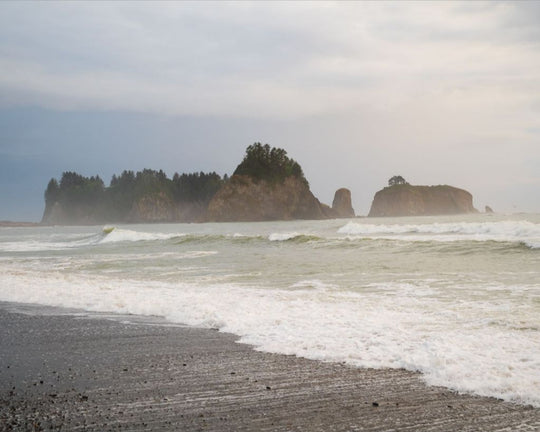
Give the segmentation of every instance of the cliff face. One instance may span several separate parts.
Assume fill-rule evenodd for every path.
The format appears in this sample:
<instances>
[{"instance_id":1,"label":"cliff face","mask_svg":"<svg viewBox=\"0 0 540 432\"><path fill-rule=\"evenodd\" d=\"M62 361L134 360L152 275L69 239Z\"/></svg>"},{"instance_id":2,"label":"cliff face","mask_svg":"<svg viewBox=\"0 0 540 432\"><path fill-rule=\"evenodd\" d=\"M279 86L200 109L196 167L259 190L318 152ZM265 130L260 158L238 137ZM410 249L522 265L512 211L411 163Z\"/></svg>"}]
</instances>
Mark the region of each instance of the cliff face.
<instances>
[{"instance_id":1,"label":"cliff face","mask_svg":"<svg viewBox=\"0 0 540 432\"><path fill-rule=\"evenodd\" d=\"M199 202L183 202L177 203L170 197L163 193L152 195L148 195L143 197L133 204L132 208L128 216L127 222L134 223L146 223L163 222L167 223L178 222L197 222L203 220L206 209L206 204Z\"/></svg>"},{"instance_id":2,"label":"cliff face","mask_svg":"<svg viewBox=\"0 0 540 432\"><path fill-rule=\"evenodd\" d=\"M152 223L195 222L203 220L207 204L198 202L174 202L167 194L159 193L154 195L146 195L134 202L127 216L119 217L113 214L109 214L103 206L94 207L83 204L66 206L58 202L46 207L41 223L47 225L89 225L115 222L130 223Z\"/></svg>"},{"instance_id":3,"label":"cliff face","mask_svg":"<svg viewBox=\"0 0 540 432\"><path fill-rule=\"evenodd\" d=\"M175 206L173 201L165 193L159 193L154 195L147 195L134 202L130 212L127 218L128 222L136 223L139 222L171 222L175 220Z\"/></svg>"},{"instance_id":4,"label":"cliff face","mask_svg":"<svg viewBox=\"0 0 540 432\"><path fill-rule=\"evenodd\" d=\"M249 176L235 175L216 194L209 203L206 217L206 221L254 221L277 220L310 219L324 219L326 216L320 203L311 192L305 181L293 176L288 177L282 182L273 183L264 180L256 181Z\"/></svg>"},{"instance_id":5,"label":"cliff face","mask_svg":"<svg viewBox=\"0 0 540 432\"><path fill-rule=\"evenodd\" d=\"M46 206L41 223L47 225L84 225L101 223L101 216L98 214L99 210L94 207L84 204L65 206L58 202L54 202L53 204Z\"/></svg>"},{"instance_id":6,"label":"cliff face","mask_svg":"<svg viewBox=\"0 0 540 432\"><path fill-rule=\"evenodd\" d=\"M320 203L310 190L302 169L298 163L288 157L285 150L271 147L267 144L255 143L247 147L245 156L230 179L226 175L222 178L215 173L176 174L170 180L163 171L147 169L137 172L125 171L119 176L114 175L108 188L99 176L86 177L74 172L64 172L60 181L51 179L45 192L46 206L42 220L42 224L80 224L127 223L228 221L254 221L337 218L354 217L350 191L346 189L340 189L336 192L332 208Z\"/></svg>"},{"instance_id":7,"label":"cliff face","mask_svg":"<svg viewBox=\"0 0 540 432\"><path fill-rule=\"evenodd\" d=\"M472 203L472 195L467 191L450 186L445 185L441 186L414 186L407 184L402 184L384 188L376 193L368 216L373 217L400 216L445 215L469 213L473 213L477 212Z\"/></svg>"}]
</instances>

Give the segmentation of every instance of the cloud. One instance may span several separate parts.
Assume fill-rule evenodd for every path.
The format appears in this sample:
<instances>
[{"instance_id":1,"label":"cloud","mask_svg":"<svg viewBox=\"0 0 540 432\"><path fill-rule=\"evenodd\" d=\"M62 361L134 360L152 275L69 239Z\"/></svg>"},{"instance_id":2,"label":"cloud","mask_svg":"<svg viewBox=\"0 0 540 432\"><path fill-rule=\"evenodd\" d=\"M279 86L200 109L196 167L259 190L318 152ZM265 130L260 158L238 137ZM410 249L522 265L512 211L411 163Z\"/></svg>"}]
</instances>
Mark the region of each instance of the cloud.
<instances>
[{"instance_id":1,"label":"cloud","mask_svg":"<svg viewBox=\"0 0 540 432\"><path fill-rule=\"evenodd\" d=\"M152 136L169 162L180 155L193 154L194 161L212 157L207 154L195 155L205 143L224 142L220 157L259 139L286 148L303 166L316 192L328 203L337 187L348 186L364 195L359 211L367 212L372 193L392 175L401 174L415 183L479 184L489 196L519 182L538 187L540 113L540 6L537 2L50 2L5 2L0 4L0 107L6 112L15 108L38 107L58 113L102 113L131 128L145 116L154 118L145 127L145 140ZM24 149L40 153L41 139L24 135L22 129L12 132L16 140L0 144L2 153L20 155ZM216 132L211 137L191 128L182 151L177 149L188 123ZM76 130L64 147L73 149L65 154L82 154L79 148L92 142L76 140ZM163 117L182 125L164 135L157 119ZM100 134L98 139L111 145L122 134ZM79 129L88 135L84 120L76 116ZM130 168L122 158L113 167ZM111 113L134 114L134 121ZM47 138L60 143L61 133ZM231 167L238 158L231 155Z\"/></svg>"},{"instance_id":2,"label":"cloud","mask_svg":"<svg viewBox=\"0 0 540 432\"><path fill-rule=\"evenodd\" d=\"M497 91L503 104L530 104L527 95L540 91L540 79L535 72L540 69L537 46L518 44L513 37L501 37L501 28L518 28L517 23L528 22L518 7L486 4L469 6L462 4L342 3L272 3L254 4L232 3L127 3L3 5L0 86L3 106L19 103L66 109L119 109L177 115L185 114L293 118L350 111L368 106L378 109L399 109L420 95L430 103L477 103L487 92Z\"/></svg>"}]
</instances>

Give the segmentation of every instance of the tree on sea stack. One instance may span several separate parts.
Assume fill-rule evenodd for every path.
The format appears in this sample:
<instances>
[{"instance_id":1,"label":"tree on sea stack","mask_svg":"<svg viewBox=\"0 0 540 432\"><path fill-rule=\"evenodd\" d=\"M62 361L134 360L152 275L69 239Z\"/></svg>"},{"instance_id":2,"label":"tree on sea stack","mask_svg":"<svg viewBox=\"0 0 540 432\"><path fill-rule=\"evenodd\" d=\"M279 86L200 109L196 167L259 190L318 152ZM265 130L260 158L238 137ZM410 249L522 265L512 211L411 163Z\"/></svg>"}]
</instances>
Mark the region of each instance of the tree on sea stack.
<instances>
[{"instance_id":1,"label":"tree on sea stack","mask_svg":"<svg viewBox=\"0 0 540 432\"><path fill-rule=\"evenodd\" d=\"M409 184L408 183L402 176L398 175L397 176L393 176L393 177L389 179L388 184L390 186L405 184Z\"/></svg>"},{"instance_id":2,"label":"tree on sea stack","mask_svg":"<svg viewBox=\"0 0 540 432\"><path fill-rule=\"evenodd\" d=\"M283 182L287 177L292 176L301 180L307 184L307 181L304 176L301 166L293 159L287 157L287 153L284 149L271 147L268 144L262 145L259 141L247 147L245 156L242 161L235 170L234 175L245 175L257 180L265 180L272 183Z\"/></svg>"}]
</instances>

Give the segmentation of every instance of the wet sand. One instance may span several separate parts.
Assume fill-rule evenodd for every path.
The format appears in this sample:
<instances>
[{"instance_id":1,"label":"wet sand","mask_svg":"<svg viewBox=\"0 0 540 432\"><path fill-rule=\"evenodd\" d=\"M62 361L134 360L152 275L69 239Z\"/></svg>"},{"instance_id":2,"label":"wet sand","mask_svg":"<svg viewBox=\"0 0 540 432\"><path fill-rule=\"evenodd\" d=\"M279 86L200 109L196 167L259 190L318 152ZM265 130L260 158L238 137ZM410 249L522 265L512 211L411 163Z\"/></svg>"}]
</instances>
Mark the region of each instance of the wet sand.
<instances>
[{"instance_id":1,"label":"wet sand","mask_svg":"<svg viewBox=\"0 0 540 432\"><path fill-rule=\"evenodd\" d=\"M540 431L540 409L507 403L495 399L458 394L447 389L425 386L419 374L400 370L377 370L352 368L344 365L318 362L290 356L261 353L246 345L235 343L236 337L215 331L178 326L164 326L150 320L129 323L98 317L57 315L62 311L50 308L36 308L0 303L0 430L129 431L464 431Z\"/></svg>"}]
</instances>

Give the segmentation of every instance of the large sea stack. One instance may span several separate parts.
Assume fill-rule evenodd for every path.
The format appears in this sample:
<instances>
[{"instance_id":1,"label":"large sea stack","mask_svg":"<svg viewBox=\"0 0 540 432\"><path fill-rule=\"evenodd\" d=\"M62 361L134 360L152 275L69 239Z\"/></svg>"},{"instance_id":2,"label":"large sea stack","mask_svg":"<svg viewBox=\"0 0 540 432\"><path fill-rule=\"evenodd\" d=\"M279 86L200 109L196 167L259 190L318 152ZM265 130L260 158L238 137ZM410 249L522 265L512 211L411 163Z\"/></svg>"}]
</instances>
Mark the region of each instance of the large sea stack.
<instances>
[{"instance_id":1,"label":"large sea stack","mask_svg":"<svg viewBox=\"0 0 540 432\"><path fill-rule=\"evenodd\" d=\"M243 161L239 164L230 180L219 190L209 203L206 217L207 221L256 221L306 219L323 219L329 216L319 201L311 192L307 181L299 164L287 156L285 150L256 143L247 148Z\"/></svg>"},{"instance_id":2,"label":"large sea stack","mask_svg":"<svg viewBox=\"0 0 540 432\"><path fill-rule=\"evenodd\" d=\"M432 186L414 186L406 183L404 184L397 184L384 188L376 193L368 216L376 217L416 216L439 215L448 215L470 213L476 213L477 211L473 206L471 194L465 190L446 185Z\"/></svg>"},{"instance_id":3,"label":"large sea stack","mask_svg":"<svg viewBox=\"0 0 540 432\"><path fill-rule=\"evenodd\" d=\"M208 221L230 222L306 219L323 219L327 216L323 211L320 203L311 192L307 183L296 177L290 176L278 182L273 183L265 180L256 180L251 177L242 175L233 175L227 184L222 187L209 203L206 217Z\"/></svg>"}]
</instances>

